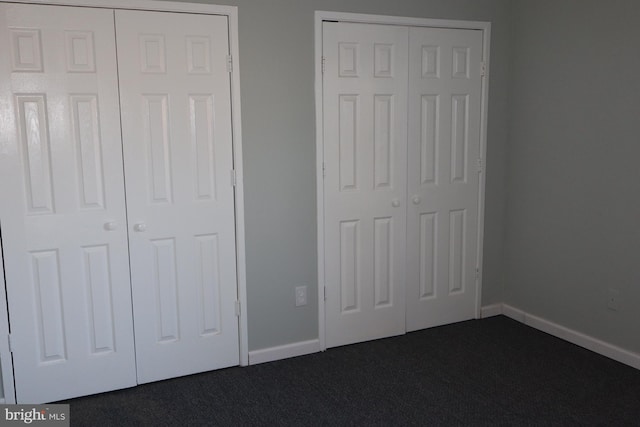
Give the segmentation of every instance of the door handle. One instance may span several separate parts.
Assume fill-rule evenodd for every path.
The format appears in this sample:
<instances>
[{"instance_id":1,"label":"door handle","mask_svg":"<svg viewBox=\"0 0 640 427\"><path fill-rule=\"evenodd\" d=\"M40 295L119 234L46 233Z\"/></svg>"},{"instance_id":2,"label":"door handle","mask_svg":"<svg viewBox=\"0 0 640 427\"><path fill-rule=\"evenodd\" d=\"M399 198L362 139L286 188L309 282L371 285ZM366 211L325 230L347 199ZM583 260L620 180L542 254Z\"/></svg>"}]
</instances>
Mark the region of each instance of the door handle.
<instances>
[{"instance_id":1,"label":"door handle","mask_svg":"<svg viewBox=\"0 0 640 427\"><path fill-rule=\"evenodd\" d=\"M139 224L135 224L133 228L135 232L144 232L146 229L146 224L144 223L137 223Z\"/></svg>"},{"instance_id":2,"label":"door handle","mask_svg":"<svg viewBox=\"0 0 640 427\"><path fill-rule=\"evenodd\" d=\"M117 227L117 222L113 221L109 221L104 224L104 229L107 231L112 231L116 229Z\"/></svg>"},{"instance_id":3,"label":"door handle","mask_svg":"<svg viewBox=\"0 0 640 427\"><path fill-rule=\"evenodd\" d=\"M414 195L412 199L413 204L416 205L420 204L421 202L421 197L417 195Z\"/></svg>"},{"instance_id":4,"label":"door handle","mask_svg":"<svg viewBox=\"0 0 640 427\"><path fill-rule=\"evenodd\" d=\"M397 199L393 199L391 203L394 208L396 208L400 206L400 201Z\"/></svg>"}]
</instances>

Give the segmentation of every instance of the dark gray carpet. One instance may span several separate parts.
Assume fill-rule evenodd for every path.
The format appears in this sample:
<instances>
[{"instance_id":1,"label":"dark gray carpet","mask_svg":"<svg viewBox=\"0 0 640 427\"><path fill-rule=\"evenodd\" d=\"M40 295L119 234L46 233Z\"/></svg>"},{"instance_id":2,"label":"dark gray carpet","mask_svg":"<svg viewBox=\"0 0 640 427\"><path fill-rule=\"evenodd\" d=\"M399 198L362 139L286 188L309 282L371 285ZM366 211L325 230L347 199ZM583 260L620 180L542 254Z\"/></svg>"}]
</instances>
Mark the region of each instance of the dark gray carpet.
<instances>
[{"instance_id":1,"label":"dark gray carpet","mask_svg":"<svg viewBox=\"0 0 640 427\"><path fill-rule=\"evenodd\" d=\"M70 400L72 426L196 426L200 425L239 426L263 425L268 426L346 425L363 426L420 425L424 426L445 425L563 426L582 425L640 426L640 371L616 362L518 323L502 316L414 332L398 337L331 349L322 353L242 368L232 368L144 385L130 389Z\"/></svg>"}]
</instances>

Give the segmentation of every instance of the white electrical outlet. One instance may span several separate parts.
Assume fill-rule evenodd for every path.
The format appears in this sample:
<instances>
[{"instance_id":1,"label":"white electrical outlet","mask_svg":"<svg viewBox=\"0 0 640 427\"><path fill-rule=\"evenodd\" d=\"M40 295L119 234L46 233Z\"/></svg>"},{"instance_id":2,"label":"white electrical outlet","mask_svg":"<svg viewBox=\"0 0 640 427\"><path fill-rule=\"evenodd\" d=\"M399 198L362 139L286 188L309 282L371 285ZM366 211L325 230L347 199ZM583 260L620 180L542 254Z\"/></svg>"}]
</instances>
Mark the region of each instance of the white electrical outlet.
<instances>
[{"instance_id":1,"label":"white electrical outlet","mask_svg":"<svg viewBox=\"0 0 640 427\"><path fill-rule=\"evenodd\" d=\"M608 292L608 298L607 307L611 310L615 311L619 311L621 308L621 301L620 292L617 290L613 289L609 289Z\"/></svg>"},{"instance_id":2,"label":"white electrical outlet","mask_svg":"<svg viewBox=\"0 0 640 427\"><path fill-rule=\"evenodd\" d=\"M304 306L307 305L307 286L299 286L295 288L295 305L296 307L300 306Z\"/></svg>"}]
</instances>

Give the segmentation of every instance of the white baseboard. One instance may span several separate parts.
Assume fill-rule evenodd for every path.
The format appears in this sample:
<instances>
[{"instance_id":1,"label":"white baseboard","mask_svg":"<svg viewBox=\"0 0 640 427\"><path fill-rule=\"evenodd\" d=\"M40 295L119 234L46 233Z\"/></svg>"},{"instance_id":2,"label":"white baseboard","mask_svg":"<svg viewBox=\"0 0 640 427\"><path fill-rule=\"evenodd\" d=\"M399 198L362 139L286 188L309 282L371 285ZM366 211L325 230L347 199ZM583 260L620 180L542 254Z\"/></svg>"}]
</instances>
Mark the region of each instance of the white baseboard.
<instances>
[{"instance_id":1,"label":"white baseboard","mask_svg":"<svg viewBox=\"0 0 640 427\"><path fill-rule=\"evenodd\" d=\"M526 324L527 313L508 304L503 304L503 309L501 313L508 317L519 322Z\"/></svg>"},{"instance_id":2,"label":"white baseboard","mask_svg":"<svg viewBox=\"0 0 640 427\"><path fill-rule=\"evenodd\" d=\"M519 322L602 355L640 370L640 354L622 348L534 315L507 304L498 303L481 307L481 317L486 318L502 314ZM249 365L252 365L314 353L321 351L319 339L311 340L263 349L249 352Z\"/></svg>"},{"instance_id":3,"label":"white baseboard","mask_svg":"<svg viewBox=\"0 0 640 427\"><path fill-rule=\"evenodd\" d=\"M249 352L249 365L253 365L268 362L299 356L319 352L320 350L320 343L318 338L314 340L304 341L280 346L257 350Z\"/></svg>"},{"instance_id":4,"label":"white baseboard","mask_svg":"<svg viewBox=\"0 0 640 427\"><path fill-rule=\"evenodd\" d=\"M640 370L640 354L630 351L577 331L568 328L561 325L531 314L507 304L500 304L502 314L524 324L602 355ZM497 309L494 305L486 307L488 313L495 313ZM485 306L482 311L484 317Z\"/></svg>"},{"instance_id":5,"label":"white baseboard","mask_svg":"<svg viewBox=\"0 0 640 427\"><path fill-rule=\"evenodd\" d=\"M481 307L481 318L484 318L491 317L503 314L503 304L501 303L498 303L490 305Z\"/></svg>"}]
</instances>

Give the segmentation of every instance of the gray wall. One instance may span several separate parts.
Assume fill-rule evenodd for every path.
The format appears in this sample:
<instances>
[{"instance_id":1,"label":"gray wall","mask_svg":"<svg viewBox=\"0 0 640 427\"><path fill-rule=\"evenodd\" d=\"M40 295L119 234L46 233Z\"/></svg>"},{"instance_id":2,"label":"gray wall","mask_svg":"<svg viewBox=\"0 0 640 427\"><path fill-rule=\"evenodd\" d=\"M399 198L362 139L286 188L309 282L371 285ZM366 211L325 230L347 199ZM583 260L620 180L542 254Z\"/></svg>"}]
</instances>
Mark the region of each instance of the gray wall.
<instances>
[{"instance_id":1,"label":"gray wall","mask_svg":"<svg viewBox=\"0 0 640 427\"><path fill-rule=\"evenodd\" d=\"M239 6L239 24L245 188L249 337L251 350L317 338L315 143L313 10L326 10L436 18L492 21L493 27L490 86L485 227L483 305L503 301L553 321L640 353L640 90L640 3L633 0L264 0L212 0L213 3ZM308 284L311 298L307 307L294 308L293 287ZM622 309L616 312L606 309L607 291L610 287L621 291Z\"/></svg>"},{"instance_id":2,"label":"gray wall","mask_svg":"<svg viewBox=\"0 0 640 427\"><path fill-rule=\"evenodd\" d=\"M635 0L516 0L514 4L510 130L507 163L507 208L505 301L529 312L636 352L640 352L640 27L640 3ZM607 288L620 290L623 308L617 312L607 309Z\"/></svg>"},{"instance_id":3,"label":"gray wall","mask_svg":"<svg viewBox=\"0 0 640 427\"><path fill-rule=\"evenodd\" d=\"M510 1L503 0L211 0L212 3L238 6L245 194L249 339L250 350L318 338L316 220L314 60L314 10L324 10L447 19L493 21L487 166L485 248L483 304L502 301L502 283L504 187L507 104L507 78ZM294 286L309 285L309 306L298 308L294 306Z\"/></svg>"}]
</instances>

